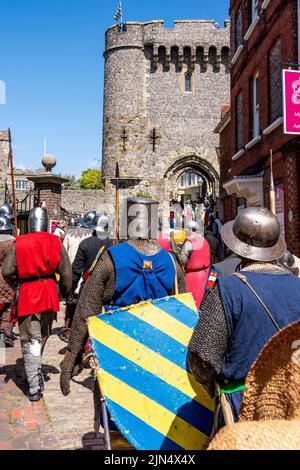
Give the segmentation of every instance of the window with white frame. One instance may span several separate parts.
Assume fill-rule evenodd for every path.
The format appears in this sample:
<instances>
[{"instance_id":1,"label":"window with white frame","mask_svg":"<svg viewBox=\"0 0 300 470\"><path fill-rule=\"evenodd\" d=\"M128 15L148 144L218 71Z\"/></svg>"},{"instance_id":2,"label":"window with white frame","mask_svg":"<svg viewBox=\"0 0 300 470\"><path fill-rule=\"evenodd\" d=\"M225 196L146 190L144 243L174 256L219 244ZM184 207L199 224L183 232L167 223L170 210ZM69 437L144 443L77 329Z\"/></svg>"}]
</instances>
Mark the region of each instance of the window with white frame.
<instances>
[{"instance_id":1,"label":"window with white frame","mask_svg":"<svg viewBox=\"0 0 300 470\"><path fill-rule=\"evenodd\" d=\"M241 90L240 92L236 98L236 151L238 151L242 149L244 145L244 134L243 136L244 128L244 116L243 95Z\"/></svg>"},{"instance_id":2,"label":"window with white frame","mask_svg":"<svg viewBox=\"0 0 300 470\"><path fill-rule=\"evenodd\" d=\"M243 10L241 5L240 7L237 11L235 17L233 33L234 33L234 46L235 52L243 43Z\"/></svg>"},{"instance_id":3,"label":"window with white frame","mask_svg":"<svg viewBox=\"0 0 300 470\"><path fill-rule=\"evenodd\" d=\"M252 8L251 15L252 23L258 16L258 0L252 0L252 4L251 6Z\"/></svg>"},{"instance_id":4,"label":"window with white frame","mask_svg":"<svg viewBox=\"0 0 300 470\"><path fill-rule=\"evenodd\" d=\"M254 138L260 135L260 107L259 86L259 75L260 74L256 73L252 81L252 115L253 113L252 120L252 138Z\"/></svg>"},{"instance_id":5,"label":"window with white frame","mask_svg":"<svg viewBox=\"0 0 300 470\"><path fill-rule=\"evenodd\" d=\"M27 188L27 181L25 180L17 180L15 183L15 185L16 189L21 190L26 190Z\"/></svg>"}]
</instances>

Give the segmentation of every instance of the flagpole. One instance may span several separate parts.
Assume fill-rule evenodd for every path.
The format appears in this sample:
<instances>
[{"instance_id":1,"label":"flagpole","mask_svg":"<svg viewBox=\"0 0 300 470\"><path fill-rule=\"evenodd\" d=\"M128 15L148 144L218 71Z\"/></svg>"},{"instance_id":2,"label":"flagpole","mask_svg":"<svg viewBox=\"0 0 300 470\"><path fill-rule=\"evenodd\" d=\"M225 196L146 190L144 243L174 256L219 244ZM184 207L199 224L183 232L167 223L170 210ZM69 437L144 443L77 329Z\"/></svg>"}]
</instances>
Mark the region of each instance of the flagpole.
<instances>
[{"instance_id":1,"label":"flagpole","mask_svg":"<svg viewBox=\"0 0 300 470\"><path fill-rule=\"evenodd\" d=\"M122 0L120 0L121 14L121 23L123 26L123 13Z\"/></svg>"},{"instance_id":2,"label":"flagpole","mask_svg":"<svg viewBox=\"0 0 300 470\"><path fill-rule=\"evenodd\" d=\"M273 214L276 215L276 211L275 194L275 189L273 171L273 151L271 148L270 153L270 171L271 175L270 188L270 209Z\"/></svg>"}]
</instances>

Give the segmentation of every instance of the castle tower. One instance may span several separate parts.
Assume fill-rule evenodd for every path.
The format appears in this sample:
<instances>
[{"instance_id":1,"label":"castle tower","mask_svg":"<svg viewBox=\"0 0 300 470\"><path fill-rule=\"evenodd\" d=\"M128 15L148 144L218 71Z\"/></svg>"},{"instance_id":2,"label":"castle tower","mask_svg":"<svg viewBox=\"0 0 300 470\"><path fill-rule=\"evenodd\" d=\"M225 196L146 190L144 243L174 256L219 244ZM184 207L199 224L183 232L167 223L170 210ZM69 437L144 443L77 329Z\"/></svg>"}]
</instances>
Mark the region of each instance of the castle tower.
<instances>
[{"instance_id":1,"label":"castle tower","mask_svg":"<svg viewBox=\"0 0 300 470\"><path fill-rule=\"evenodd\" d=\"M127 23L126 31L120 31L117 26L112 27L106 32L103 149L103 175L105 179L107 200L114 196L115 163L119 162L122 181L122 196L135 196L140 193L149 193L163 205L167 217L169 201L174 197L180 176L186 171L194 171L202 175L207 188L216 195L218 191L219 165L216 149L218 145L218 136L213 132L219 121L221 105L230 101L229 47L230 37L230 26L227 20L224 28L220 28L212 21L175 21L174 28L164 28L164 21L154 21L147 23Z\"/></svg>"}]
</instances>

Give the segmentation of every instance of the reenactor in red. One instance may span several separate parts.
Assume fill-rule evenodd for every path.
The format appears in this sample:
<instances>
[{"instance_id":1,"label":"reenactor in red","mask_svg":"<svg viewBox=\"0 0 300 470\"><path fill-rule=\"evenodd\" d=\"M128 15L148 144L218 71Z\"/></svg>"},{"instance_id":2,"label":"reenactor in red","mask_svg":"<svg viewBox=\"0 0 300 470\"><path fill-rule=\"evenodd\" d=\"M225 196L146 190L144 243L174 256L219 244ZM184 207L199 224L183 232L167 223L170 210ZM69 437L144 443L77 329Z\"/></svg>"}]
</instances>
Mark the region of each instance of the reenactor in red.
<instances>
[{"instance_id":1,"label":"reenactor in red","mask_svg":"<svg viewBox=\"0 0 300 470\"><path fill-rule=\"evenodd\" d=\"M72 286L72 276L69 258L59 238L47 232L48 228L48 218L46 209L38 207L31 210L29 217L29 234L18 237L15 243L5 258L2 271L4 278L9 285L18 290L17 312L21 345L24 361L26 375L29 385L29 401L37 401L41 399L44 387L41 361L43 350L47 340L51 333L52 324L60 307L56 274L60 277L59 287L63 297L68 297Z\"/></svg>"}]
</instances>

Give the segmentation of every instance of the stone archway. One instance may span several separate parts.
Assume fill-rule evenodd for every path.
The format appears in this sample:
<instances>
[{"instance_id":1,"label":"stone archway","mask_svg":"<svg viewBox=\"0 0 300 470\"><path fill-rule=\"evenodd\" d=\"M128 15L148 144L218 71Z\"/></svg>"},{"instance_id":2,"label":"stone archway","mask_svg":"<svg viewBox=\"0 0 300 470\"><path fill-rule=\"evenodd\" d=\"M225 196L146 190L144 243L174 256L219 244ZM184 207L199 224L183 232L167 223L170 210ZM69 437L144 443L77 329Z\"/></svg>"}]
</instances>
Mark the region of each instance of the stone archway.
<instances>
[{"instance_id":1,"label":"stone archway","mask_svg":"<svg viewBox=\"0 0 300 470\"><path fill-rule=\"evenodd\" d=\"M164 192L165 198L162 202L163 218L164 231L169 228L170 206L171 201L178 190L178 181L181 175L185 172L193 172L200 175L202 177L210 191L209 194L213 194L214 199L219 198L219 183L220 179L219 172L219 165L216 153L209 151L198 153L192 151L184 154L178 155L176 159L172 156L173 163L164 171Z\"/></svg>"},{"instance_id":2,"label":"stone archway","mask_svg":"<svg viewBox=\"0 0 300 470\"><path fill-rule=\"evenodd\" d=\"M183 173L188 172L193 172L202 176L207 186L213 195L214 199L219 196L219 182L220 178L217 170L213 164L202 156L195 154L190 154L181 157L172 164L165 173L164 177L166 182L167 188L167 195L176 192L178 180Z\"/></svg>"}]
</instances>

